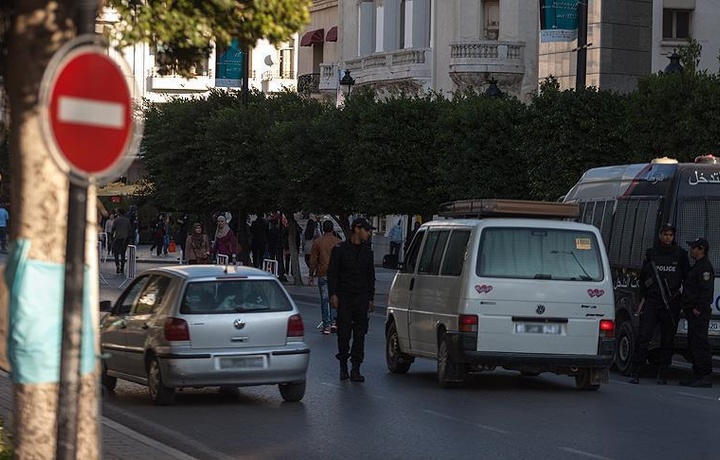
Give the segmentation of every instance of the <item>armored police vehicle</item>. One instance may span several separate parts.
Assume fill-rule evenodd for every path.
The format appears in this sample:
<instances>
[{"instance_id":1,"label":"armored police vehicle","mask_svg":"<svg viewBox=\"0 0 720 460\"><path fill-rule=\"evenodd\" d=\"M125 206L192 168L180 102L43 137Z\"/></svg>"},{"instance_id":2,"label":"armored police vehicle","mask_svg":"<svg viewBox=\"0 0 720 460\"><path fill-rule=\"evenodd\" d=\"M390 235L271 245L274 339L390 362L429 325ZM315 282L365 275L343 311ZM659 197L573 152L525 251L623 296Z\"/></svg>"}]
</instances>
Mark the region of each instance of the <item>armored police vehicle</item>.
<instances>
[{"instance_id":1,"label":"armored police vehicle","mask_svg":"<svg viewBox=\"0 0 720 460\"><path fill-rule=\"evenodd\" d=\"M567 203L576 203L581 207L580 221L594 225L599 229L608 252L615 289L617 340L615 366L623 373L629 373L634 345L634 333L638 325L637 306L639 302L639 276L645 252L657 239L660 226L664 223L672 223L676 228L676 242L687 250L687 242L701 236L709 241L709 260L720 274L720 166L712 155L697 158L695 163L680 163L670 158L660 158L648 163L601 167L587 170L562 200ZM709 328L709 337L714 354L720 354L720 278L715 279L715 299L712 305L713 312ZM687 322L682 316L677 326L676 352L687 354ZM654 361L656 354L651 351L649 360ZM655 342L650 348L659 351Z\"/></svg>"}]
</instances>

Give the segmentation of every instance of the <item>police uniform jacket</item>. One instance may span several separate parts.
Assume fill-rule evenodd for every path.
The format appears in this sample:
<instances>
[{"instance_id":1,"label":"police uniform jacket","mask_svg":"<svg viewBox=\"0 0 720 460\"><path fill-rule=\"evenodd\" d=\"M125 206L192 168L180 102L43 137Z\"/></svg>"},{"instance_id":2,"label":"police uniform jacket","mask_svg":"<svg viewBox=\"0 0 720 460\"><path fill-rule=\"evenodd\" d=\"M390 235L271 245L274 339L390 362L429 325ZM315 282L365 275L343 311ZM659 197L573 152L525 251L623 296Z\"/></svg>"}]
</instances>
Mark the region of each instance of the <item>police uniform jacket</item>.
<instances>
[{"instance_id":1,"label":"police uniform jacket","mask_svg":"<svg viewBox=\"0 0 720 460\"><path fill-rule=\"evenodd\" d=\"M683 287L682 304L684 308L696 308L701 311L711 308L711 304L714 299L714 280L715 276L713 267L706 256L696 261L688 274Z\"/></svg>"},{"instance_id":2,"label":"police uniform jacket","mask_svg":"<svg viewBox=\"0 0 720 460\"><path fill-rule=\"evenodd\" d=\"M663 298L651 263L654 261L660 280L663 284L668 302L678 295L681 286L689 270L688 253L674 242L668 246L664 246L658 241L647 251L640 276L640 295L645 298L647 303L659 307L664 306Z\"/></svg>"},{"instance_id":3,"label":"police uniform jacket","mask_svg":"<svg viewBox=\"0 0 720 460\"><path fill-rule=\"evenodd\" d=\"M348 240L337 244L332 250L327 274L329 296L336 295L340 297L367 297L368 302L373 300L375 288L375 274L373 253L368 244L354 245Z\"/></svg>"}]
</instances>

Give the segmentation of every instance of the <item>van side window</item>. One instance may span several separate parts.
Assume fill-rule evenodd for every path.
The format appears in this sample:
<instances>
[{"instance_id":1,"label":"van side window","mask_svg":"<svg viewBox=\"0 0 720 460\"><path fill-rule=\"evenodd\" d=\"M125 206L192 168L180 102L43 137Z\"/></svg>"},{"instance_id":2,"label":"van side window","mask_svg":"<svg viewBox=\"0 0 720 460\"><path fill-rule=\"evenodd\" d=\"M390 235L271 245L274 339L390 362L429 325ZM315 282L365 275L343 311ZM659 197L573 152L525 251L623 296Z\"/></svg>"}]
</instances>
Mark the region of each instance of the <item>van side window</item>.
<instances>
[{"instance_id":1,"label":"van side window","mask_svg":"<svg viewBox=\"0 0 720 460\"><path fill-rule=\"evenodd\" d=\"M417 231L412 241L408 251L405 263L402 268L401 272L406 273L414 273L418 255L421 244L426 231L423 229Z\"/></svg>"},{"instance_id":2,"label":"van side window","mask_svg":"<svg viewBox=\"0 0 720 460\"><path fill-rule=\"evenodd\" d=\"M618 200L613 225L612 236L609 247L608 254L611 265L635 268L640 268L642 264L644 251L653 244L656 237L656 227L658 211L661 202L661 198L641 199L628 198L628 199Z\"/></svg>"},{"instance_id":3,"label":"van side window","mask_svg":"<svg viewBox=\"0 0 720 460\"><path fill-rule=\"evenodd\" d=\"M462 273L462 268L465 258L467 249L467 245L470 235L470 231L462 230L455 230L451 232L444 260L441 271L441 275L452 276L458 276Z\"/></svg>"},{"instance_id":4,"label":"van side window","mask_svg":"<svg viewBox=\"0 0 720 460\"><path fill-rule=\"evenodd\" d=\"M440 231L429 231L423 250L418 267L418 274L438 275L442 257L449 234L449 230L442 230Z\"/></svg>"}]
</instances>

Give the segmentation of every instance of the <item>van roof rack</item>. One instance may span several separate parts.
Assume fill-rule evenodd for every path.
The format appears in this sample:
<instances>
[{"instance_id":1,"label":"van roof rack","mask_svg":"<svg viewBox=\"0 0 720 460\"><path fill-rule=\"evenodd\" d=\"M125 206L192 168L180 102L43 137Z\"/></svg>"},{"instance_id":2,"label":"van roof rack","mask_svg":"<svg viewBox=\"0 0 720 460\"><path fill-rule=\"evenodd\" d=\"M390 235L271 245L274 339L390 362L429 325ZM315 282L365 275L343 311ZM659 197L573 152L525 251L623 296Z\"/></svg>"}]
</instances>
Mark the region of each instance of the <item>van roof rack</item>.
<instances>
[{"instance_id":1,"label":"van roof rack","mask_svg":"<svg viewBox=\"0 0 720 460\"><path fill-rule=\"evenodd\" d=\"M512 217L541 218L574 219L578 219L580 212L579 204L569 203L500 199L470 199L441 203L438 215L450 218Z\"/></svg>"}]
</instances>

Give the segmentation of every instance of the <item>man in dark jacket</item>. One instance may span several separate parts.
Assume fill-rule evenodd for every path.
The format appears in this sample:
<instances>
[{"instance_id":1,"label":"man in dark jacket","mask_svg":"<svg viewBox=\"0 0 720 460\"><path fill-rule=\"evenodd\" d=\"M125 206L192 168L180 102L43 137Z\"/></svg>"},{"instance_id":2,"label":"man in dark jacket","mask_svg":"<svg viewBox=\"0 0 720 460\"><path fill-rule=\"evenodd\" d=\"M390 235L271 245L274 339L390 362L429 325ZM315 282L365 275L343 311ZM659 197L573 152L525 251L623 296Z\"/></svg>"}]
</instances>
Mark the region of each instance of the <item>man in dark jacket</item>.
<instances>
[{"instance_id":1,"label":"man in dark jacket","mask_svg":"<svg viewBox=\"0 0 720 460\"><path fill-rule=\"evenodd\" d=\"M364 338L368 330L368 313L374 311L375 273L373 253L366 241L370 238L372 227L366 219L358 218L353 221L350 238L334 247L331 253L327 275L330 307L337 310L337 328L338 352L336 356L340 363L340 380L363 382L364 378L360 372L360 366L364 359ZM348 374L347 362L349 358L352 363L352 371ZM352 349L349 345L352 336Z\"/></svg>"},{"instance_id":2,"label":"man in dark jacket","mask_svg":"<svg viewBox=\"0 0 720 460\"><path fill-rule=\"evenodd\" d=\"M666 384L666 374L671 364L674 347L674 339L680 308L679 290L689 269L688 253L675 243L675 227L667 222L661 226L658 241L647 251L640 277L640 292L641 298L638 308L640 323L633 356L630 383L639 384L639 371L647 359L648 346L658 323L661 329L661 354L657 377L657 384Z\"/></svg>"},{"instance_id":3,"label":"man in dark jacket","mask_svg":"<svg viewBox=\"0 0 720 460\"><path fill-rule=\"evenodd\" d=\"M116 269L116 274L124 273L126 261L126 250L132 234L132 225L130 221L125 215L125 210L121 208L118 211L118 215L115 219L112 226L112 230L114 250L114 254Z\"/></svg>"},{"instance_id":4,"label":"man in dark jacket","mask_svg":"<svg viewBox=\"0 0 720 460\"><path fill-rule=\"evenodd\" d=\"M708 241L704 238L699 238L688 243L690 247L690 255L695 261L687 276L683 286L682 301L682 307L688 322L687 338L693 365L694 378L686 381L681 381L679 385L706 388L712 387L712 354L708 339L708 330L711 313L711 305L714 298L714 284L715 276L713 267L706 256L709 246Z\"/></svg>"}]
</instances>

